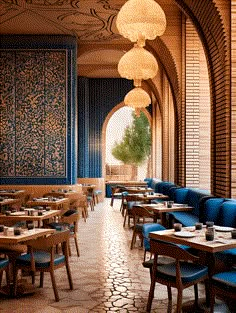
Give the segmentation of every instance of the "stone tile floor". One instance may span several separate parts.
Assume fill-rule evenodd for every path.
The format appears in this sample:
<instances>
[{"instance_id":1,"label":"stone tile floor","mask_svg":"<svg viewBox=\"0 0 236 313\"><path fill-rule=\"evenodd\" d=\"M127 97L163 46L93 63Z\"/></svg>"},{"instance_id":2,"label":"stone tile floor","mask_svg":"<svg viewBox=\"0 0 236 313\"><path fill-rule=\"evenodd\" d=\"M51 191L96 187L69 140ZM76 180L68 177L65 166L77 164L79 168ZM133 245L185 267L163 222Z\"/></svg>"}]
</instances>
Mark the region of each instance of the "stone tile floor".
<instances>
[{"instance_id":1,"label":"stone tile floor","mask_svg":"<svg viewBox=\"0 0 236 313\"><path fill-rule=\"evenodd\" d=\"M58 313L62 312L71 313L82 313L119 312L117 313L137 312L141 313L145 311L150 283L149 270L142 267L143 251L137 241L135 249L130 250L130 245L132 233L127 226L123 229L123 218L120 212L120 205L119 200L115 200L113 208L110 205L110 199L105 199L103 203L96 205L95 210L89 213L89 217L85 223L82 218L79 222L80 257L77 257L73 241L71 241L72 255L70 258L70 263L73 276L74 290L70 292L66 274L64 268L56 270L56 279L60 298L60 302L55 302L49 274L45 274L44 288L37 288L35 293L15 299L4 298L0 298L0 313L10 313L14 312L21 313ZM159 284L156 288L152 308L152 312L167 312L167 288ZM193 299L193 288L184 291L184 301ZM175 306L176 293L173 289L173 313ZM204 286L200 286L200 295L202 291Z\"/></svg>"}]
</instances>

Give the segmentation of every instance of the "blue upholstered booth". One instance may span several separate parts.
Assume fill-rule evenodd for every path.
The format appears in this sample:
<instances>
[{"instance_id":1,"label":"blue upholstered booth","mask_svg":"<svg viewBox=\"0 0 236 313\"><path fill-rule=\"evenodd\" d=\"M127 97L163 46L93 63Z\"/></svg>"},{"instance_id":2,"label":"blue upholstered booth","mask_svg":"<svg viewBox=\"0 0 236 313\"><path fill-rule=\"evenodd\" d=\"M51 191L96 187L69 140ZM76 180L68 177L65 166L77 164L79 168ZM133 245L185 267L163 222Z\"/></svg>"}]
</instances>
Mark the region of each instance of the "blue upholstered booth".
<instances>
[{"instance_id":1,"label":"blue upholstered booth","mask_svg":"<svg viewBox=\"0 0 236 313\"><path fill-rule=\"evenodd\" d=\"M145 178L144 181L148 183L147 184L148 188L152 188L152 184L153 178Z\"/></svg>"},{"instance_id":2,"label":"blue upholstered booth","mask_svg":"<svg viewBox=\"0 0 236 313\"><path fill-rule=\"evenodd\" d=\"M161 180L158 178L152 178L151 187L154 191L155 192L157 192L157 188L159 182L160 184Z\"/></svg>"},{"instance_id":3,"label":"blue upholstered booth","mask_svg":"<svg viewBox=\"0 0 236 313\"><path fill-rule=\"evenodd\" d=\"M208 194L196 189L184 188L176 188L174 191L174 201L177 203L187 204L193 208L191 212L188 211L184 212L175 212L169 213L169 219L172 220L172 223L176 221L182 223L183 226L191 226L195 224L195 223L199 221L200 217L201 206L203 205L206 200L212 197Z\"/></svg>"}]
</instances>

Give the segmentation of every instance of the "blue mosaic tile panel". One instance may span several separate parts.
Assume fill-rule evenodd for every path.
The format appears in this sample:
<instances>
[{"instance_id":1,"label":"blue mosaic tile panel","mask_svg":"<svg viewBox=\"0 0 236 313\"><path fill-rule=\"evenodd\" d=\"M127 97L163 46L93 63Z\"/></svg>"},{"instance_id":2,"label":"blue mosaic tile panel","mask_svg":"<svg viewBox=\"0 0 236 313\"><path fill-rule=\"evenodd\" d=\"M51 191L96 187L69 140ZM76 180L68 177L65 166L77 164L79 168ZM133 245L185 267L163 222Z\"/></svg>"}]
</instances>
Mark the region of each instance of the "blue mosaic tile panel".
<instances>
[{"instance_id":1,"label":"blue mosaic tile panel","mask_svg":"<svg viewBox=\"0 0 236 313\"><path fill-rule=\"evenodd\" d=\"M7 52L6 59L2 58L1 71L3 78L3 93L2 97L7 99L7 108L4 112L4 104L1 104L1 115L6 122L1 124L1 132L7 136L1 136L1 145L2 145L0 162L1 177L66 177L66 127L67 123L66 114L66 51L30 50L19 50L15 51Z\"/></svg>"},{"instance_id":2,"label":"blue mosaic tile panel","mask_svg":"<svg viewBox=\"0 0 236 313\"><path fill-rule=\"evenodd\" d=\"M14 157L15 145L15 106L15 91L14 76L11 74L14 73L15 67L15 55L10 52L6 52L2 51L4 52L0 52L0 114L0 166L1 176L13 176L15 172L15 161Z\"/></svg>"}]
</instances>

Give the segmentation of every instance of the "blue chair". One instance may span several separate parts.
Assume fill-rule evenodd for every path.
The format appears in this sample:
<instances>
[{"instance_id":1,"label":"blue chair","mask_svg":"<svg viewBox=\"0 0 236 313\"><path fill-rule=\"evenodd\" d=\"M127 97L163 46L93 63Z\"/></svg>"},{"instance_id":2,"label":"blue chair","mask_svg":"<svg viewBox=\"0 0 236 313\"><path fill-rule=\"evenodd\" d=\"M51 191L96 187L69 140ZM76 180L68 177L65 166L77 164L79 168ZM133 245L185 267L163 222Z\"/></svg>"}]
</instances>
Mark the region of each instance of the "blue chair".
<instances>
[{"instance_id":1,"label":"blue chair","mask_svg":"<svg viewBox=\"0 0 236 313\"><path fill-rule=\"evenodd\" d=\"M144 262L146 262L146 253L149 252L150 252L150 242L149 233L155 231L159 231L167 229L159 223L145 223L142 227L143 240L144 250ZM153 260L150 261L150 259L147 264L142 264L145 266L143 267L148 267L148 268L153 265ZM190 246L180 245L181 248L191 251L193 251L194 250L189 247ZM150 258L151 259L151 255Z\"/></svg>"},{"instance_id":2,"label":"blue chair","mask_svg":"<svg viewBox=\"0 0 236 313\"><path fill-rule=\"evenodd\" d=\"M156 223L145 223L142 227L143 240L144 252L144 263L146 260L146 256L147 252L150 252L150 242L149 233L154 231L165 230L166 228L160 224ZM143 265L146 267L148 266Z\"/></svg>"},{"instance_id":3,"label":"blue chair","mask_svg":"<svg viewBox=\"0 0 236 313\"><path fill-rule=\"evenodd\" d=\"M177 306L176 313L182 313L182 304L183 290L191 286L194 286L195 302L197 306L198 298L198 292L197 283L205 281L208 277L208 267L199 264L200 258L190 253L181 247L174 244L162 241L151 239L150 242L150 252L154 255L154 259L151 279L151 283L148 300L146 312L151 312L152 301L154 296L154 293L156 282L167 286L169 304L169 308L170 307L172 299L171 287L178 289ZM159 256L164 256L169 257L174 259L172 263L158 265L158 260Z\"/></svg>"},{"instance_id":4,"label":"blue chair","mask_svg":"<svg viewBox=\"0 0 236 313\"><path fill-rule=\"evenodd\" d=\"M68 249L69 251L68 243L70 235L70 230L57 232L47 237L38 238L35 240L31 240L27 242L28 250L29 252L21 255L16 258L15 262L13 279L14 291L14 295L16 295L17 285L17 275L18 269L24 269L32 271L32 284L35 280L35 272L38 271L40 272L40 287L43 287L43 282L44 272L50 272L55 299L57 301L59 301L59 297L56 284L54 272L55 270L64 266L66 267L69 282L70 290L73 290L73 285L71 273L69 265L69 260ZM55 253L55 249L58 245L62 245L62 253L59 254Z\"/></svg>"},{"instance_id":5,"label":"blue chair","mask_svg":"<svg viewBox=\"0 0 236 313\"><path fill-rule=\"evenodd\" d=\"M7 289L10 290L10 282L9 265L10 263L8 259L4 258L0 258L0 289L1 287L2 279L4 270L6 274Z\"/></svg>"},{"instance_id":6,"label":"blue chair","mask_svg":"<svg viewBox=\"0 0 236 313\"><path fill-rule=\"evenodd\" d=\"M236 292L236 270L232 270L228 271L222 272L216 274L212 276L211 281L211 285L210 291L211 295L210 300L210 313L214 313L214 309L215 297L218 297L223 300L229 303L230 306L230 304L233 299L234 303L234 304L231 311L229 312L235 312Z\"/></svg>"}]
</instances>

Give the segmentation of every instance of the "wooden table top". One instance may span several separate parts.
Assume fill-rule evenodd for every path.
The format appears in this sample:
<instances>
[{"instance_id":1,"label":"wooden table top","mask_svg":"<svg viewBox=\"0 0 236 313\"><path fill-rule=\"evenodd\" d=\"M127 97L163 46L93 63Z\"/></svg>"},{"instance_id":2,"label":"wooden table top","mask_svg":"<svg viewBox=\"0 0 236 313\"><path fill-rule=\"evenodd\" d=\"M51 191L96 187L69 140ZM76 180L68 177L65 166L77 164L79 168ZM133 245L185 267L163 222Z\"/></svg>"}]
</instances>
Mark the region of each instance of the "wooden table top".
<instances>
[{"instance_id":1,"label":"wooden table top","mask_svg":"<svg viewBox=\"0 0 236 313\"><path fill-rule=\"evenodd\" d=\"M51 234L55 232L55 230L53 229L39 228L35 228L31 230L24 230L22 234L18 235L6 236L2 233L0 233L0 243L3 244L15 244L13 245L20 243L27 242L28 240L35 239L39 237Z\"/></svg>"},{"instance_id":2,"label":"wooden table top","mask_svg":"<svg viewBox=\"0 0 236 313\"><path fill-rule=\"evenodd\" d=\"M0 223L4 224L4 222L11 221L40 221L51 218L57 216L61 214L60 210L49 210L51 211L46 211L41 215L28 215L27 211L21 211L13 213L12 214L7 216L4 214L0 214ZM32 209L32 210L36 211L37 210ZM30 209L29 207L28 209Z\"/></svg>"},{"instance_id":3,"label":"wooden table top","mask_svg":"<svg viewBox=\"0 0 236 313\"><path fill-rule=\"evenodd\" d=\"M28 205L33 207L34 206L57 206L61 204L66 203L69 201L68 198L64 198L60 199L58 198L54 200L53 200L46 198L36 198L36 199L28 201L27 204Z\"/></svg>"},{"instance_id":4,"label":"wooden table top","mask_svg":"<svg viewBox=\"0 0 236 313\"><path fill-rule=\"evenodd\" d=\"M0 189L0 197L3 196L3 197L7 196L11 198L16 198L23 197L26 193L26 191L24 190L16 190Z\"/></svg>"},{"instance_id":5,"label":"wooden table top","mask_svg":"<svg viewBox=\"0 0 236 313\"><path fill-rule=\"evenodd\" d=\"M132 186L145 186L143 187L147 186L147 182L141 181L106 181L106 184L113 185L117 185Z\"/></svg>"},{"instance_id":6,"label":"wooden table top","mask_svg":"<svg viewBox=\"0 0 236 313\"><path fill-rule=\"evenodd\" d=\"M160 204L142 204L141 206L145 207L146 208L152 209L152 210L157 212L160 213L165 213L177 211L192 211L193 208L189 206L185 206L184 203L182 206L178 204L178 206L176 205L171 206L173 207L168 207L168 206L162 203L158 203Z\"/></svg>"},{"instance_id":7,"label":"wooden table top","mask_svg":"<svg viewBox=\"0 0 236 313\"><path fill-rule=\"evenodd\" d=\"M155 191L151 188L140 187L132 186L126 186L125 191L129 192L130 193L150 193Z\"/></svg>"},{"instance_id":8,"label":"wooden table top","mask_svg":"<svg viewBox=\"0 0 236 313\"><path fill-rule=\"evenodd\" d=\"M149 237L153 239L162 240L169 242L175 243L177 244L186 245L199 250L212 253L212 254L218 252L233 248L236 248L236 239L231 239L231 232L220 232L216 231L215 235L215 239L212 241L207 241L205 238L205 232L206 228L204 226L202 230L195 230L195 227L185 227L181 230L186 232L192 233L193 237L189 238L185 237L176 237L177 233L173 229L160 231L150 232Z\"/></svg>"},{"instance_id":9,"label":"wooden table top","mask_svg":"<svg viewBox=\"0 0 236 313\"><path fill-rule=\"evenodd\" d=\"M19 203L19 199L15 198L17 199L6 198L4 199L2 200L4 201L0 201L0 208L2 206L15 204L18 203Z\"/></svg>"},{"instance_id":10,"label":"wooden table top","mask_svg":"<svg viewBox=\"0 0 236 313\"><path fill-rule=\"evenodd\" d=\"M147 194L141 194L137 195L137 198L141 201L149 201L157 199L166 200L169 198L167 195L164 195L159 193L154 193L153 195L151 194L145 195Z\"/></svg>"}]
</instances>

